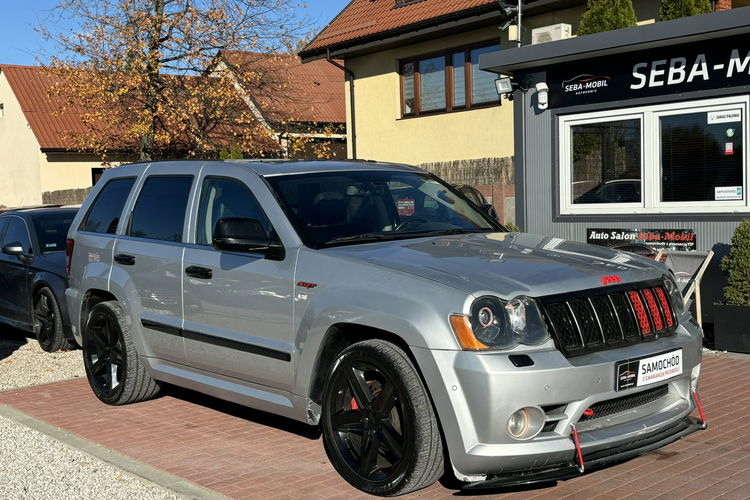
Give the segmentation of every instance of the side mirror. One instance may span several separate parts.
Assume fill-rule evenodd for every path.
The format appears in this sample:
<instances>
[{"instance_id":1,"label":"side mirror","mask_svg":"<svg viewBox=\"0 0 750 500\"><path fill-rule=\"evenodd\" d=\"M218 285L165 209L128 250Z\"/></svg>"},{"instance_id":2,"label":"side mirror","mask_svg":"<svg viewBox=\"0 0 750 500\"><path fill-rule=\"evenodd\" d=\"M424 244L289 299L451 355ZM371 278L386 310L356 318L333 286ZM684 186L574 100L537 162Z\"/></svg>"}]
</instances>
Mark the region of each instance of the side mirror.
<instances>
[{"instance_id":1,"label":"side mirror","mask_svg":"<svg viewBox=\"0 0 750 500\"><path fill-rule=\"evenodd\" d=\"M259 221L251 218L223 218L218 220L214 228L212 245L219 250L248 253L260 253L273 260L283 260L285 253L284 248L278 240L269 238Z\"/></svg>"},{"instance_id":2,"label":"side mirror","mask_svg":"<svg viewBox=\"0 0 750 500\"><path fill-rule=\"evenodd\" d=\"M480 206L480 208L483 212L497 222L500 223L499 217L495 208L492 204L484 204Z\"/></svg>"},{"instance_id":3,"label":"side mirror","mask_svg":"<svg viewBox=\"0 0 750 500\"><path fill-rule=\"evenodd\" d=\"M20 242L12 242L2 247L2 253L10 255L20 256L24 254L24 248Z\"/></svg>"},{"instance_id":4,"label":"side mirror","mask_svg":"<svg viewBox=\"0 0 750 500\"><path fill-rule=\"evenodd\" d=\"M33 256L25 253L23 245L19 242L12 242L2 247L1 251L5 254L10 255L15 255L22 263L26 264L30 264L33 260Z\"/></svg>"}]
</instances>

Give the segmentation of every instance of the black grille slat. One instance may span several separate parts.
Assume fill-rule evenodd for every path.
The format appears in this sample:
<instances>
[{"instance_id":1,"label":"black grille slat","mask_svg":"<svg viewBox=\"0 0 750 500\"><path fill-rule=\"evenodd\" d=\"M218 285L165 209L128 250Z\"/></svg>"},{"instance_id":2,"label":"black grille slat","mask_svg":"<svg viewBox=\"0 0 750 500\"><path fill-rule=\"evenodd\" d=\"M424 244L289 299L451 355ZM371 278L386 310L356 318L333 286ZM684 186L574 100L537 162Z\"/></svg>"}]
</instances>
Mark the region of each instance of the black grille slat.
<instances>
[{"instance_id":1,"label":"black grille slat","mask_svg":"<svg viewBox=\"0 0 750 500\"><path fill-rule=\"evenodd\" d=\"M666 326L667 317L672 318L671 311L664 311L665 307L659 300L656 290L663 287L663 282L650 281L642 283L612 286L605 289L593 289L539 298L547 321L557 346L566 357L577 356L591 352L620 347L674 334L677 327L676 321L670 328ZM650 290L656 302L656 312L646 303L644 290ZM654 332L655 312L662 321L664 326L660 331ZM641 298L642 304L633 305L630 295ZM645 313L648 323L641 317L641 324L636 316L636 309L641 316ZM641 332L642 325L650 326L650 332Z\"/></svg>"},{"instance_id":2,"label":"black grille slat","mask_svg":"<svg viewBox=\"0 0 750 500\"><path fill-rule=\"evenodd\" d=\"M615 343L623 339L618 321L611 304L606 295L598 295L591 298L591 302L598 317L601 325L605 341L609 343Z\"/></svg>"},{"instance_id":3,"label":"black grille slat","mask_svg":"<svg viewBox=\"0 0 750 500\"><path fill-rule=\"evenodd\" d=\"M653 402L664 397L668 394L668 386L665 385L634 394L596 403L589 408L594 412L590 415L583 415L579 421L584 422L612 415L636 408Z\"/></svg>"},{"instance_id":4,"label":"black grille slat","mask_svg":"<svg viewBox=\"0 0 750 500\"><path fill-rule=\"evenodd\" d=\"M581 340L567 306L563 303L556 303L548 305L548 312L552 320L557 337L566 350L574 349L581 346Z\"/></svg>"},{"instance_id":5,"label":"black grille slat","mask_svg":"<svg viewBox=\"0 0 750 500\"><path fill-rule=\"evenodd\" d=\"M582 336L585 346L594 346L603 344L603 337L600 330L598 321L594 314L593 310L587 299L578 299L570 302L570 306Z\"/></svg>"},{"instance_id":6,"label":"black grille slat","mask_svg":"<svg viewBox=\"0 0 750 500\"><path fill-rule=\"evenodd\" d=\"M629 301L625 293L617 293L615 294L609 295L620 322L625 340L632 340L640 338L640 330Z\"/></svg>"}]
</instances>

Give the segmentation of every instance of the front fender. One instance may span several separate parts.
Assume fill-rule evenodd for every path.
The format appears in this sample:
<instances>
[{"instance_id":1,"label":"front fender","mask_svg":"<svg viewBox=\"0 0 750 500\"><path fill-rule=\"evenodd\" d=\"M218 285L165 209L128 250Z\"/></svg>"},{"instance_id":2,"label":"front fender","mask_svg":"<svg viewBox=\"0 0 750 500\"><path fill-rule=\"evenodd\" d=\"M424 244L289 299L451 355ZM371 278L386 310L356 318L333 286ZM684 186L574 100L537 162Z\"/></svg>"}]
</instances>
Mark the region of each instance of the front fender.
<instances>
[{"instance_id":1,"label":"front fender","mask_svg":"<svg viewBox=\"0 0 750 500\"><path fill-rule=\"evenodd\" d=\"M331 326L342 324L359 325L386 331L402 339L407 345L426 349L459 350L458 344L449 326L449 314L461 311L467 295L459 290L425 279L373 265L326 257L316 256L303 267L298 265L298 278L302 276L306 282L316 284L315 288L304 290L298 287L295 296L295 348L298 353L295 386L295 393L308 396L315 369L328 369L316 366Z\"/></svg>"}]
</instances>

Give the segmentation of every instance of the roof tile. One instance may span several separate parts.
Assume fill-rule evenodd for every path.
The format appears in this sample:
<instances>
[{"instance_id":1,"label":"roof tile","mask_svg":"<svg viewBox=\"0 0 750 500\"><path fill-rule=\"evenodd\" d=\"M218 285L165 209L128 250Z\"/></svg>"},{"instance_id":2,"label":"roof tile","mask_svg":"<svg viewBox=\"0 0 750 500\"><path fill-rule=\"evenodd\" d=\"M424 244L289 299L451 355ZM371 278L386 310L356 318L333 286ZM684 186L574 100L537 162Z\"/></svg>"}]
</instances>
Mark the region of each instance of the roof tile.
<instances>
[{"instance_id":1,"label":"roof tile","mask_svg":"<svg viewBox=\"0 0 750 500\"><path fill-rule=\"evenodd\" d=\"M320 33L314 39L302 52L308 52L317 50L376 34L381 33L449 15L467 11L490 4L497 4L496 0L423 0L398 6L395 0L352 0L336 18Z\"/></svg>"}]
</instances>

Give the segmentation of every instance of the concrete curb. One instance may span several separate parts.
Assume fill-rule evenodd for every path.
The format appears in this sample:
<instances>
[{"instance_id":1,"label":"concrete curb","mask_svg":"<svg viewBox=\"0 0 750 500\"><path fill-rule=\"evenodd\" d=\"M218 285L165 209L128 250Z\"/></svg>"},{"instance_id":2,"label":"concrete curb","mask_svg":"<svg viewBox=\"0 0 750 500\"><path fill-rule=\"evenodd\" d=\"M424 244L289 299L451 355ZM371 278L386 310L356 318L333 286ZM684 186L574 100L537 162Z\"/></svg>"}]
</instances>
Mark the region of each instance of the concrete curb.
<instances>
[{"instance_id":1,"label":"concrete curb","mask_svg":"<svg viewBox=\"0 0 750 500\"><path fill-rule=\"evenodd\" d=\"M28 415L7 405L0 405L0 415L44 434L107 463L145 482L167 490L182 498L188 499L215 500L228 500L225 496L176 476L143 463L70 433Z\"/></svg>"}]
</instances>

